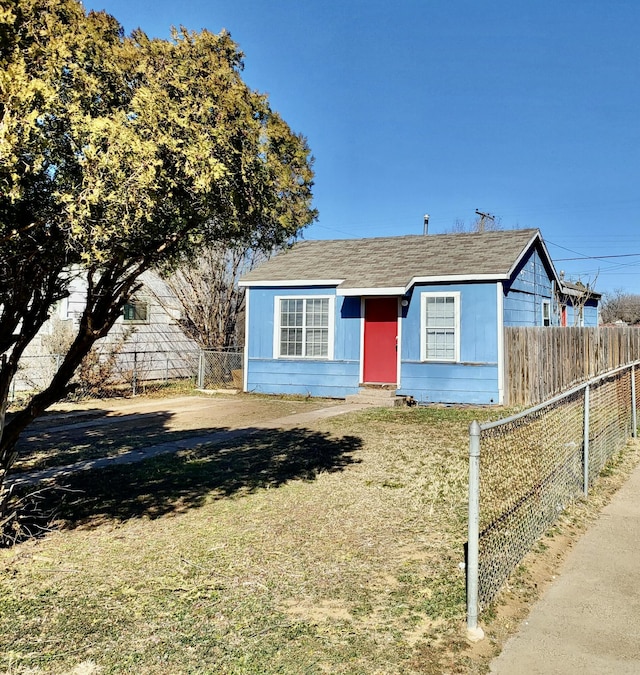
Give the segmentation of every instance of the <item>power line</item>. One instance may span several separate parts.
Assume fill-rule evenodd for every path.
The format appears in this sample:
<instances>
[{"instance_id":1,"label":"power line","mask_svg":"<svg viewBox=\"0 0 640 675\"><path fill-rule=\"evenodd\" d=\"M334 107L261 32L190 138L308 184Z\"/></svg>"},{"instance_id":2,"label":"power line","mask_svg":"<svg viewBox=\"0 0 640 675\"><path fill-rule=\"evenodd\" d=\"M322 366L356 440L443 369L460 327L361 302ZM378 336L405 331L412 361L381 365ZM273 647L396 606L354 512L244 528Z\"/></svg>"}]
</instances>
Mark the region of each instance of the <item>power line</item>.
<instances>
[{"instance_id":1,"label":"power line","mask_svg":"<svg viewBox=\"0 0 640 675\"><path fill-rule=\"evenodd\" d=\"M605 255L603 256L594 256L580 255L579 257L563 258L556 258L555 261L558 262L564 261L583 260L602 260L614 258L635 257L640 256L640 253L633 253L631 254Z\"/></svg>"}]
</instances>

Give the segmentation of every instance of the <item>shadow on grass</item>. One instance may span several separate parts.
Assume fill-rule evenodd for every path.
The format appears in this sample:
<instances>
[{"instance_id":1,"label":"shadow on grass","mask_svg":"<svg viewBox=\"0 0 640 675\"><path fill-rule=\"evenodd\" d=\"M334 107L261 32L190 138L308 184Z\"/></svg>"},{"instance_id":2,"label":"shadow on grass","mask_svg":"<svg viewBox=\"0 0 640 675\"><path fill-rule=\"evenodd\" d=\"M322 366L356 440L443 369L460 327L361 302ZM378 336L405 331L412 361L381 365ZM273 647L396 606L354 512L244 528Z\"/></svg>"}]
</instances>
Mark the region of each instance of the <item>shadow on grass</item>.
<instances>
[{"instance_id":1,"label":"shadow on grass","mask_svg":"<svg viewBox=\"0 0 640 675\"><path fill-rule=\"evenodd\" d=\"M320 473L340 471L360 461L353 455L361 448L362 440L354 436L333 437L328 433L299 428L289 430L267 429L248 429L243 436L218 444L158 457L130 465L114 466L73 475L65 479L65 489L73 492L50 491L40 507L55 509L63 527L95 527L105 522L144 517L155 518L201 506L208 499L219 499L245 495L266 488L276 488L294 480L313 481Z\"/></svg>"},{"instance_id":2,"label":"shadow on grass","mask_svg":"<svg viewBox=\"0 0 640 675\"><path fill-rule=\"evenodd\" d=\"M144 447L173 440L198 433L218 431L219 427L204 427L195 430L169 431L167 428L174 414L167 412L151 412L109 416L106 411L91 411L91 415L71 417L68 421L58 417L58 424L36 425L28 429L18 443L18 457L13 471L15 473L27 470L40 469L70 464L77 461L117 455L137 447Z\"/></svg>"}]
</instances>

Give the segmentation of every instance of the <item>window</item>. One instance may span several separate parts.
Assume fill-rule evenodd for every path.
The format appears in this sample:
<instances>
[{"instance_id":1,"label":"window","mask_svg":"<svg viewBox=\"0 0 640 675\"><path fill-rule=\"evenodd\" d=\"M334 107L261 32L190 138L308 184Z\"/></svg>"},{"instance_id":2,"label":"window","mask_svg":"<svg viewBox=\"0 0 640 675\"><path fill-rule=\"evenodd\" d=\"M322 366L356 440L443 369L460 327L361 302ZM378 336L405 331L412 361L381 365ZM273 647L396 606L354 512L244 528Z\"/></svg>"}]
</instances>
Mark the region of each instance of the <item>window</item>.
<instances>
[{"instance_id":1,"label":"window","mask_svg":"<svg viewBox=\"0 0 640 675\"><path fill-rule=\"evenodd\" d=\"M550 301L546 300L542 302L542 318L543 326L550 326L551 324Z\"/></svg>"},{"instance_id":2,"label":"window","mask_svg":"<svg viewBox=\"0 0 640 675\"><path fill-rule=\"evenodd\" d=\"M149 311L147 302L132 299L123 306L123 321L126 323L148 323Z\"/></svg>"},{"instance_id":3,"label":"window","mask_svg":"<svg viewBox=\"0 0 640 675\"><path fill-rule=\"evenodd\" d=\"M459 313L460 293L422 293L421 360L426 361L459 361L460 332L459 327Z\"/></svg>"},{"instance_id":4,"label":"window","mask_svg":"<svg viewBox=\"0 0 640 675\"><path fill-rule=\"evenodd\" d=\"M314 358L332 358L332 346L331 331L333 323L333 306L332 299L328 297L292 298L276 298L276 345L275 354L276 358L283 357Z\"/></svg>"}]
</instances>

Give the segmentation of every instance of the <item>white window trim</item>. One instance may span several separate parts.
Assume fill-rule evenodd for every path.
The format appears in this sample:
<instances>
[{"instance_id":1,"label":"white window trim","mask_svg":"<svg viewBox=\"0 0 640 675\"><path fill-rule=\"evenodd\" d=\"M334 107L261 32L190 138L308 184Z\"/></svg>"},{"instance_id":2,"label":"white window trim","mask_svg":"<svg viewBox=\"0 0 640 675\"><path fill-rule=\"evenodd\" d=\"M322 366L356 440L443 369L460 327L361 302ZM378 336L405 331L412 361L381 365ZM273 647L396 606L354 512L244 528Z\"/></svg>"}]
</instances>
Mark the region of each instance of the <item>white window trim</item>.
<instances>
[{"instance_id":1,"label":"white window trim","mask_svg":"<svg viewBox=\"0 0 640 675\"><path fill-rule=\"evenodd\" d=\"M274 297L274 323L273 346L273 358L279 360L320 360L325 361L334 359L335 315L335 295L319 295L311 294L309 295L279 295ZM305 300L328 299L328 351L327 356L306 356L302 355L298 356L280 355L280 325L281 319L280 306L281 300Z\"/></svg>"},{"instance_id":2,"label":"white window trim","mask_svg":"<svg viewBox=\"0 0 640 675\"><path fill-rule=\"evenodd\" d=\"M502 281L496 284L497 298L497 335L498 357L498 401L499 405L504 405L505 379L505 361L504 356L505 352L504 341L504 290Z\"/></svg>"},{"instance_id":3,"label":"white window trim","mask_svg":"<svg viewBox=\"0 0 640 675\"><path fill-rule=\"evenodd\" d=\"M547 299L543 299L541 304L542 326L545 327L551 327L552 323L551 316L551 301ZM545 306L547 309L547 316L545 317ZM545 326L545 318L548 322Z\"/></svg>"},{"instance_id":4,"label":"white window trim","mask_svg":"<svg viewBox=\"0 0 640 675\"><path fill-rule=\"evenodd\" d=\"M460 363L460 291L443 291L441 292L422 292L420 302L421 310L420 351L420 358L422 362ZM455 338L454 342L455 346L455 354L453 359L431 359L427 358L426 338L427 337L426 316L426 307L427 299L436 297L454 297L454 322Z\"/></svg>"}]
</instances>

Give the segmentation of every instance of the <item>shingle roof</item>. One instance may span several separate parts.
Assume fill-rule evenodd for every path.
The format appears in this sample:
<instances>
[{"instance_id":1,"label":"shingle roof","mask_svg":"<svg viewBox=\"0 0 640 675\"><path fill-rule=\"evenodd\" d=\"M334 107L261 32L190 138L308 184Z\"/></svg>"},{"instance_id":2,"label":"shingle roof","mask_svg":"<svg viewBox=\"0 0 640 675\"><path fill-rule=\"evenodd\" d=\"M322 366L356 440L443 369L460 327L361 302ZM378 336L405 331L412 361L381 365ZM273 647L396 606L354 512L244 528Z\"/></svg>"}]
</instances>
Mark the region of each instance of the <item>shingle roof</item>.
<instances>
[{"instance_id":1,"label":"shingle roof","mask_svg":"<svg viewBox=\"0 0 640 675\"><path fill-rule=\"evenodd\" d=\"M571 282L561 279L559 285L562 292L566 295L577 297L581 297L585 295L589 298L600 299L603 295L595 291L589 285L585 286L584 284Z\"/></svg>"},{"instance_id":2,"label":"shingle roof","mask_svg":"<svg viewBox=\"0 0 640 675\"><path fill-rule=\"evenodd\" d=\"M327 281L343 290L408 288L414 280L454 277L483 278L506 278L536 237L541 239L538 229L515 230L435 235L413 235L393 237L340 240L303 241L280 253L242 278L241 283L246 286L284 283L290 285L292 281L309 282Z\"/></svg>"}]
</instances>

